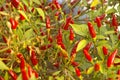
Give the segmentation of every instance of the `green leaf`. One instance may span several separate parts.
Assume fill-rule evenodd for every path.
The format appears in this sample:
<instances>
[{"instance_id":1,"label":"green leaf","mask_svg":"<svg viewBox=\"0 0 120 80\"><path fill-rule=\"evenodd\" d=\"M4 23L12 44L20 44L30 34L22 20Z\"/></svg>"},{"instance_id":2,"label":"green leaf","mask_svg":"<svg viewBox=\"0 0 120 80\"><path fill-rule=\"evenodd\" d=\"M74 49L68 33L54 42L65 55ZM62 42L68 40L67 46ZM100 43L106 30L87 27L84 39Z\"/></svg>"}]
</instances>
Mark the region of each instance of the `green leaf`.
<instances>
[{"instance_id":1,"label":"green leaf","mask_svg":"<svg viewBox=\"0 0 120 80\"><path fill-rule=\"evenodd\" d=\"M102 51L102 48L101 47L97 47L97 50L98 54L103 61L104 59L104 55Z\"/></svg>"},{"instance_id":2,"label":"green leaf","mask_svg":"<svg viewBox=\"0 0 120 80\"><path fill-rule=\"evenodd\" d=\"M93 66L91 67L89 67L86 73L87 74L91 74L93 72L94 68Z\"/></svg>"},{"instance_id":3,"label":"green leaf","mask_svg":"<svg viewBox=\"0 0 120 80\"><path fill-rule=\"evenodd\" d=\"M76 50L77 52L85 47L87 43L87 40L84 39L80 41L79 42Z\"/></svg>"},{"instance_id":4,"label":"green leaf","mask_svg":"<svg viewBox=\"0 0 120 80\"><path fill-rule=\"evenodd\" d=\"M23 36L23 32L21 28L19 26L18 28L15 32L16 35L17 33L17 35L20 39L21 40Z\"/></svg>"},{"instance_id":5,"label":"green leaf","mask_svg":"<svg viewBox=\"0 0 120 80\"><path fill-rule=\"evenodd\" d=\"M72 27L76 34L78 34L82 36L87 36L88 34L88 29L86 24L80 24L82 25L76 24L71 24Z\"/></svg>"},{"instance_id":6,"label":"green leaf","mask_svg":"<svg viewBox=\"0 0 120 80\"><path fill-rule=\"evenodd\" d=\"M53 77L51 76L50 75L48 80L53 80Z\"/></svg>"},{"instance_id":7,"label":"green leaf","mask_svg":"<svg viewBox=\"0 0 120 80\"><path fill-rule=\"evenodd\" d=\"M5 74L4 79L6 80L10 79L9 78L8 72L5 72Z\"/></svg>"},{"instance_id":8,"label":"green leaf","mask_svg":"<svg viewBox=\"0 0 120 80\"><path fill-rule=\"evenodd\" d=\"M119 58L115 58L114 63L120 63L120 59Z\"/></svg>"},{"instance_id":9,"label":"green leaf","mask_svg":"<svg viewBox=\"0 0 120 80\"><path fill-rule=\"evenodd\" d=\"M42 16L43 20L45 20L45 16L44 11L40 8L36 8L36 9L40 16Z\"/></svg>"},{"instance_id":10,"label":"green leaf","mask_svg":"<svg viewBox=\"0 0 120 80\"><path fill-rule=\"evenodd\" d=\"M99 3L100 5L100 0L93 0L90 6L91 7L96 7Z\"/></svg>"},{"instance_id":11,"label":"green leaf","mask_svg":"<svg viewBox=\"0 0 120 80\"><path fill-rule=\"evenodd\" d=\"M4 61L3 63L0 59L0 70L8 70L9 69L4 63Z\"/></svg>"},{"instance_id":12,"label":"green leaf","mask_svg":"<svg viewBox=\"0 0 120 80\"><path fill-rule=\"evenodd\" d=\"M57 75L62 71L57 71L53 73L53 75Z\"/></svg>"},{"instance_id":13,"label":"green leaf","mask_svg":"<svg viewBox=\"0 0 120 80\"><path fill-rule=\"evenodd\" d=\"M22 74L20 74L17 78L17 80L22 80Z\"/></svg>"},{"instance_id":14,"label":"green leaf","mask_svg":"<svg viewBox=\"0 0 120 80\"><path fill-rule=\"evenodd\" d=\"M29 39L35 35L33 31L33 29L30 29L26 31L23 37L23 39L26 39L24 40Z\"/></svg>"},{"instance_id":15,"label":"green leaf","mask_svg":"<svg viewBox=\"0 0 120 80\"><path fill-rule=\"evenodd\" d=\"M105 33L106 35L113 34L116 32L114 31L106 31Z\"/></svg>"},{"instance_id":16,"label":"green leaf","mask_svg":"<svg viewBox=\"0 0 120 80\"><path fill-rule=\"evenodd\" d=\"M22 0L23 3L27 6L28 6L28 2L29 4L28 0Z\"/></svg>"},{"instance_id":17,"label":"green leaf","mask_svg":"<svg viewBox=\"0 0 120 80\"><path fill-rule=\"evenodd\" d=\"M103 46L103 45L108 43L108 41L106 40L102 40L98 42L97 41L97 46Z\"/></svg>"},{"instance_id":18,"label":"green leaf","mask_svg":"<svg viewBox=\"0 0 120 80\"><path fill-rule=\"evenodd\" d=\"M35 4L40 4L40 1L38 0L33 0L33 2L37 3Z\"/></svg>"},{"instance_id":19,"label":"green leaf","mask_svg":"<svg viewBox=\"0 0 120 80\"><path fill-rule=\"evenodd\" d=\"M107 11L106 9L106 14L109 14L117 12L115 11L117 10L113 7L109 9Z\"/></svg>"},{"instance_id":20,"label":"green leaf","mask_svg":"<svg viewBox=\"0 0 120 80\"><path fill-rule=\"evenodd\" d=\"M20 10L18 10L19 13L23 15L26 20L29 21L29 20L24 11Z\"/></svg>"},{"instance_id":21,"label":"green leaf","mask_svg":"<svg viewBox=\"0 0 120 80\"><path fill-rule=\"evenodd\" d=\"M98 35L97 34L96 39L105 39L106 37L102 35Z\"/></svg>"}]
</instances>

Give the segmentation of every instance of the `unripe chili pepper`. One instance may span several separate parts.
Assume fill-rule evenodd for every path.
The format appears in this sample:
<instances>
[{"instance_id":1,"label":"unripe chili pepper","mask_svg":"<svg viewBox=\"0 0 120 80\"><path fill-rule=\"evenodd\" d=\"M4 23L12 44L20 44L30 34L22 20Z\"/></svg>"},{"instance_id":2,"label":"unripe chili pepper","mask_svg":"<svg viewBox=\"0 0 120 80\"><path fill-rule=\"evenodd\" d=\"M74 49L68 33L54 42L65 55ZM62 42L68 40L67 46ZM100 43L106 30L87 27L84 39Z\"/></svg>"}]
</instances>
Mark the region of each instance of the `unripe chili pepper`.
<instances>
[{"instance_id":1,"label":"unripe chili pepper","mask_svg":"<svg viewBox=\"0 0 120 80\"><path fill-rule=\"evenodd\" d=\"M89 32L92 38L95 38L96 37L96 33L92 24L90 23L92 22L88 22L88 24Z\"/></svg>"},{"instance_id":2,"label":"unripe chili pepper","mask_svg":"<svg viewBox=\"0 0 120 80\"><path fill-rule=\"evenodd\" d=\"M99 17L96 17L96 22L99 29L101 26L101 21Z\"/></svg>"},{"instance_id":3,"label":"unripe chili pepper","mask_svg":"<svg viewBox=\"0 0 120 80\"><path fill-rule=\"evenodd\" d=\"M11 27L12 29L16 29L18 24L18 23L15 19L11 18L10 19Z\"/></svg>"},{"instance_id":4,"label":"unripe chili pepper","mask_svg":"<svg viewBox=\"0 0 120 80\"><path fill-rule=\"evenodd\" d=\"M102 48L104 55L107 55L108 54L108 50L104 45Z\"/></svg>"},{"instance_id":5,"label":"unripe chili pepper","mask_svg":"<svg viewBox=\"0 0 120 80\"><path fill-rule=\"evenodd\" d=\"M20 16L20 20L22 20L20 21L25 20L25 18L21 13Z\"/></svg>"},{"instance_id":6,"label":"unripe chili pepper","mask_svg":"<svg viewBox=\"0 0 120 80\"><path fill-rule=\"evenodd\" d=\"M57 9L61 9L61 7L59 3L58 4L58 0L53 0L53 2L55 5Z\"/></svg>"},{"instance_id":7,"label":"unripe chili pepper","mask_svg":"<svg viewBox=\"0 0 120 80\"><path fill-rule=\"evenodd\" d=\"M21 71L22 75L22 80L30 80L28 78L28 74L27 74L25 69L24 69Z\"/></svg>"},{"instance_id":8,"label":"unripe chili pepper","mask_svg":"<svg viewBox=\"0 0 120 80\"><path fill-rule=\"evenodd\" d=\"M112 17L112 26L117 27L118 25L118 24L117 20L116 15L113 14Z\"/></svg>"},{"instance_id":9,"label":"unripe chili pepper","mask_svg":"<svg viewBox=\"0 0 120 80\"><path fill-rule=\"evenodd\" d=\"M32 49L30 58L31 60L33 65L36 66L34 65L38 64L38 60L36 54L34 50L33 51Z\"/></svg>"},{"instance_id":10,"label":"unripe chili pepper","mask_svg":"<svg viewBox=\"0 0 120 80\"><path fill-rule=\"evenodd\" d=\"M70 28L70 31L69 40L72 41L74 40L74 33L72 28Z\"/></svg>"},{"instance_id":11,"label":"unripe chili pepper","mask_svg":"<svg viewBox=\"0 0 120 80\"><path fill-rule=\"evenodd\" d=\"M46 16L46 28L49 29L50 29L51 25L50 24L50 17L48 16Z\"/></svg>"},{"instance_id":12,"label":"unripe chili pepper","mask_svg":"<svg viewBox=\"0 0 120 80\"><path fill-rule=\"evenodd\" d=\"M76 66L75 71L77 76L80 77L81 76L81 72L79 68L77 67Z\"/></svg>"},{"instance_id":13,"label":"unripe chili pepper","mask_svg":"<svg viewBox=\"0 0 120 80\"><path fill-rule=\"evenodd\" d=\"M69 15L66 20L66 23L63 28L65 29L63 30L68 30L69 25L70 25L72 18L72 17L73 16Z\"/></svg>"},{"instance_id":14,"label":"unripe chili pepper","mask_svg":"<svg viewBox=\"0 0 120 80\"><path fill-rule=\"evenodd\" d=\"M75 67L77 67L79 64L77 62L73 61L72 63L71 61L71 65Z\"/></svg>"},{"instance_id":15,"label":"unripe chili pepper","mask_svg":"<svg viewBox=\"0 0 120 80\"><path fill-rule=\"evenodd\" d=\"M18 8L18 7L20 3L20 1L18 0L11 0L12 5L16 8Z\"/></svg>"},{"instance_id":16,"label":"unripe chili pepper","mask_svg":"<svg viewBox=\"0 0 120 80\"><path fill-rule=\"evenodd\" d=\"M87 50L88 52L92 44L92 42L89 42L83 49Z\"/></svg>"},{"instance_id":17,"label":"unripe chili pepper","mask_svg":"<svg viewBox=\"0 0 120 80\"><path fill-rule=\"evenodd\" d=\"M115 49L110 55L107 60L107 66L108 68L111 67L112 63L113 64L115 57L118 52L118 49Z\"/></svg>"},{"instance_id":18,"label":"unripe chili pepper","mask_svg":"<svg viewBox=\"0 0 120 80\"><path fill-rule=\"evenodd\" d=\"M97 62L94 66L94 70L97 71L99 71L100 70L100 66Z\"/></svg>"},{"instance_id":19,"label":"unripe chili pepper","mask_svg":"<svg viewBox=\"0 0 120 80\"><path fill-rule=\"evenodd\" d=\"M91 56L87 50L83 49L83 52L87 60L91 62L92 61L92 57Z\"/></svg>"},{"instance_id":20,"label":"unripe chili pepper","mask_svg":"<svg viewBox=\"0 0 120 80\"><path fill-rule=\"evenodd\" d=\"M8 72L11 76L13 80L17 80L17 75L14 71L10 69L9 71L8 69Z\"/></svg>"},{"instance_id":21,"label":"unripe chili pepper","mask_svg":"<svg viewBox=\"0 0 120 80\"><path fill-rule=\"evenodd\" d=\"M0 75L0 80L4 80L5 79L1 76Z\"/></svg>"}]
</instances>

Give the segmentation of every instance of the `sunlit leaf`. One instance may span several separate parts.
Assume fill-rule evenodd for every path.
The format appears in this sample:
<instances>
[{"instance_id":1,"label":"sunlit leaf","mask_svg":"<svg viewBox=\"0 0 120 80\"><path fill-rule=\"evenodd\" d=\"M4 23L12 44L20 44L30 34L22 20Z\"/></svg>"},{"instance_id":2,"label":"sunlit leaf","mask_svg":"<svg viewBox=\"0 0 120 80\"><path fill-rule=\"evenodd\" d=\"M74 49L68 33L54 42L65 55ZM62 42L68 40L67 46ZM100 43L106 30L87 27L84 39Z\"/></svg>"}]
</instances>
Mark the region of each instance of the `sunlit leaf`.
<instances>
[{"instance_id":1,"label":"sunlit leaf","mask_svg":"<svg viewBox=\"0 0 120 80\"><path fill-rule=\"evenodd\" d=\"M105 33L106 35L110 34L114 34L116 32L114 31L106 31Z\"/></svg>"},{"instance_id":2,"label":"sunlit leaf","mask_svg":"<svg viewBox=\"0 0 120 80\"><path fill-rule=\"evenodd\" d=\"M101 47L97 47L97 50L98 54L103 61L104 59L104 55L102 51L102 48Z\"/></svg>"},{"instance_id":3,"label":"sunlit leaf","mask_svg":"<svg viewBox=\"0 0 120 80\"><path fill-rule=\"evenodd\" d=\"M62 71L57 71L53 73L53 75L57 75Z\"/></svg>"},{"instance_id":4,"label":"sunlit leaf","mask_svg":"<svg viewBox=\"0 0 120 80\"><path fill-rule=\"evenodd\" d=\"M91 67L89 67L86 73L87 74L91 74L93 72L94 68L93 66Z\"/></svg>"},{"instance_id":5,"label":"sunlit leaf","mask_svg":"<svg viewBox=\"0 0 120 80\"><path fill-rule=\"evenodd\" d=\"M112 8L106 10L106 14L115 13L116 11L116 9L112 7Z\"/></svg>"},{"instance_id":6,"label":"sunlit leaf","mask_svg":"<svg viewBox=\"0 0 120 80\"><path fill-rule=\"evenodd\" d=\"M6 66L8 65L4 65L6 64L0 60L0 70L7 70L10 69Z\"/></svg>"},{"instance_id":7,"label":"sunlit leaf","mask_svg":"<svg viewBox=\"0 0 120 80\"><path fill-rule=\"evenodd\" d=\"M29 20L24 11L20 10L17 11L20 13L23 17L24 15L24 17L28 22Z\"/></svg>"},{"instance_id":8,"label":"sunlit leaf","mask_svg":"<svg viewBox=\"0 0 120 80\"><path fill-rule=\"evenodd\" d=\"M36 9L40 16L42 16L43 20L45 20L45 16L44 11L40 8L36 8Z\"/></svg>"}]
</instances>

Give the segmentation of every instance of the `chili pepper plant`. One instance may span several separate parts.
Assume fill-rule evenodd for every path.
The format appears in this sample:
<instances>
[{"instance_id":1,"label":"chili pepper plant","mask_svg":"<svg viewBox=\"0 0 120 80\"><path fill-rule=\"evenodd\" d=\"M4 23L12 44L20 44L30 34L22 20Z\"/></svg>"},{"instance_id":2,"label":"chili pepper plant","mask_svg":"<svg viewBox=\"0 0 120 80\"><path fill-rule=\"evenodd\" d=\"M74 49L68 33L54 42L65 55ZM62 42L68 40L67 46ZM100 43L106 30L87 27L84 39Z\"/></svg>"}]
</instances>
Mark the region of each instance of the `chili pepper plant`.
<instances>
[{"instance_id":1,"label":"chili pepper plant","mask_svg":"<svg viewBox=\"0 0 120 80\"><path fill-rule=\"evenodd\" d=\"M0 0L0 80L120 80L120 0L63 0L60 4L58 0L53 0L49 1L45 0Z\"/></svg>"}]
</instances>

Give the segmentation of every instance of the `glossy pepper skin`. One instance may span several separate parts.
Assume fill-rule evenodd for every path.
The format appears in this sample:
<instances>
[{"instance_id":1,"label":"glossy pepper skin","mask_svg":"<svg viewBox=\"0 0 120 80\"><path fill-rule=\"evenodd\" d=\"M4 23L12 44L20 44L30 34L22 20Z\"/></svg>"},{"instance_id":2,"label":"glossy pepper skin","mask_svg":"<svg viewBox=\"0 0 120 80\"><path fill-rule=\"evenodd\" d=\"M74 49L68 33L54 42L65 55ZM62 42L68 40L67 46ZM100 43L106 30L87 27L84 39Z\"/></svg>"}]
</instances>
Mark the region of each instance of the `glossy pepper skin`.
<instances>
[{"instance_id":1,"label":"glossy pepper skin","mask_svg":"<svg viewBox=\"0 0 120 80\"><path fill-rule=\"evenodd\" d=\"M101 21L99 17L96 17L96 22L99 29L101 26Z\"/></svg>"},{"instance_id":2,"label":"glossy pepper skin","mask_svg":"<svg viewBox=\"0 0 120 80\"><path fill-rule=\"evenodd\" d=\"M108 50L104 45L102 48L104 55L107 55L108 54Z\"/></svg>"},{"instance_id":3,"label":"glossy pepper skin","mask_svg":"<svg viewBox=\"0 0 120 80\"><path fill-rule=\"evenodd\" d=\"M57 43L59 46L62 42L62 32L60 28L58 31L58 34L56 38L57 39Z\"/></svg>"},{"instance_id":4,"label":"glossy pepper skin","mask_svg":"<svg viewBox=\"0 0 120 80\"><path fill-rule=\"evenodd\" d=\"M50 29L51 25L50 24L50 17L48 16L46 16L46 28L49 29Z\"/></svg>"},{"instance_id":5,"label":"glossy pepper skin","mask_svg":"<svg viewBox=\"0 0 120 80\"><path fill-rule=\"evenodd\" d=\"M112 17L112 26L117 27L118 25L117 19L116 15L113 14Z\"/></svg>"},{"instance_id":6,"label":"glossy pepper skin","mask_svg":"<svg viewBox=\"0 0 120 80\"><path fill-rule=\"evenodd\" d=\"M18 0L11 0L12 5L16 8L18 8L18 7L20 3L20 1Z\"/></svg>"},{"instance_id":7,"label":"glossy pepper skin","mask_svg":"<svg viewBox=\"0 0 120 80\"><path fill-rule=\"evenodd\" d=\"M11 20L9 20L11 24L11 28L14 29L16 29L18 24L18 23L15 19L11 18L9 19Z\"/></svg>"},{"instance_id":8,"label":"glossy pepper skin","mask_svg":"<svg viewBox=\"0 0 120 80\"><path fill-rule=\"evenodd\" d=\"M83 51L83 52L87 60L91 62L92 60L92 58L89 53L85 48Z\"/></svg>"},{"instance_id":9,"label":"glossy pepper skin","mask_svg":"<svg viewBox=\"0 0 120 80\"><path fill-rule=\"evenodd\" d=\"M72 28L70 28L70 31L69 40L72 41L74 40L74 33Z\"/></svg>"},{"instance_id":10,"label":"glossy pepper skin","mask_svg":"<svg viewBox=\"0 0 120 80\"><path fill-rule=\"evenodd\" d=\"M77 76L80 77L81 76L81 72L79 68L77 67L76 66L75 71Z\"/></svg>"},{"instance_id":11,"label":"glossy pepper skin","mask_svg":"<svg viewBox=\"0 0 120 80\"><path fill-rule=\"evenodd\" d=\"M22 75L22 80L30 80L28 78L28 74L27 74L25 69L24 69L21 71Z\"/></svg>"},{"instance_id":12,"label":"glossy pepper skin","mask_svg":"<svg viewBox=\"0 0 120 80\"><path fill-rule=\"evenodd\" d=\"M112 63L113 64L115 57L118 52L118 49L115 49L110 55L107 60L107 66L108 68L111 67Z\"/></svg>"},{"instance_id":13,"label":"glossy pepper skin","mask_svg":"<svg viewBox=\"0 0 120 80\"><path fill-rule=\"evenodd\" d=\"M87 50L88 52L92 44L92 42L89 42L83 49Z\"/></svg>"},{"instance_id":14,"label":"glossy pepper skin","mask_svg":"<svg viewBox=\"0 0 120 80\"><path fill-rule=\"evenodd\" d=\"M95 38L96 37L96 33L92 24L90 23L92 22L88 22L87 26L88 25L89 32L92 38Z\"/></svg>"},{"instance_id":15,"label":"glossy pepper skin","mask_svg":"<svg viewBox=\"0 0 120 80\"><path fill-rule=\"evenodd\" d=\"M25 20L25 18L21 13L20 16L20 20L22 20L20 21Z\"/></svg>"},{"instance_id":16,"label":"glossy pepper skin","mask_svg":"<svg viewBox=\"0 0 120 80\"><path fill-rule=\"evenodd\" d=\"M38 64L38 60L36 54L34 50L32 50L31 53L31 57L30 58L32 62L32 63L34 66Z\"/></svg>"},{"instance_id":17,"label":"glossy pepper skin","mask_svg":"<svg viewBox=\"0 0 120 80\"><path fill-rule=\"evenodd\" d=\"M17 74L12 70L8 70L8 72L11 76L13 80L17 80Z\"/></svg>"}]
</instances>

